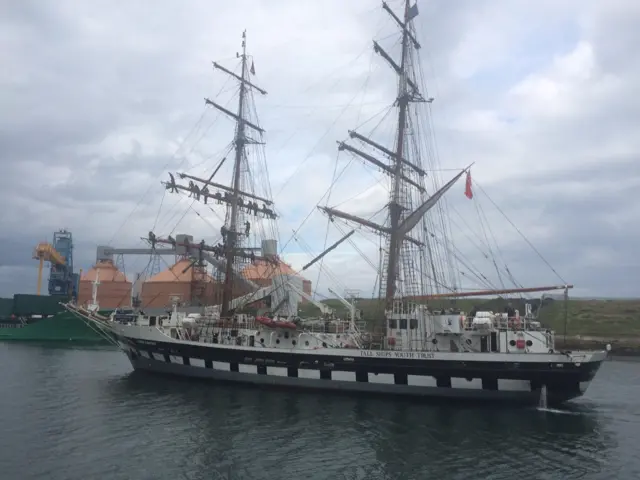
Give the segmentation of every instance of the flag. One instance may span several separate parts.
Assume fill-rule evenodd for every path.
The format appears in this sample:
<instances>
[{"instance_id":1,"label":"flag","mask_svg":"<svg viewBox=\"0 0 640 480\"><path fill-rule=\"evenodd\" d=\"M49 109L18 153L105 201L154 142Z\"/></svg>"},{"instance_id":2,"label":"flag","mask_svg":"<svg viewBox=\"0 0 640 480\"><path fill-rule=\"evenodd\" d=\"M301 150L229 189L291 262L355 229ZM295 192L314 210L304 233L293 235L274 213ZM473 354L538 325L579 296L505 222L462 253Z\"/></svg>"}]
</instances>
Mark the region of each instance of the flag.
<instances>
[{"instance_id":1,"label":"flag","mask_svg":"<svg viewBox=\"0 0 640 480\"><path fill-rule=\"evenodd\" d=\"M250 73L253 75L255 75L255 72L254 63L252 59L252 64L250 68Z\"/></svg>"},{"instance_id":2,"label":"flag","mask_svg":"<svg viewBox=\"0 0 640 480\"><path fill-rule=\"evenodd\" d=\"M472 186L472 182L470 173L468 170L466 178L465 191L465 195L468 199L472 199L473 197Z\"/></svg>"},{"instance_id":3,"label":"flag","mask_svg":"<svg viewBox=\"0 0 640 480\"><path fill-rule=\"evenodd\" d=\"M411 21L413 19L418 16L418 10L417 3L414 4L414 5L409 8L407 21Z\"/></svg>"}]
</instances>

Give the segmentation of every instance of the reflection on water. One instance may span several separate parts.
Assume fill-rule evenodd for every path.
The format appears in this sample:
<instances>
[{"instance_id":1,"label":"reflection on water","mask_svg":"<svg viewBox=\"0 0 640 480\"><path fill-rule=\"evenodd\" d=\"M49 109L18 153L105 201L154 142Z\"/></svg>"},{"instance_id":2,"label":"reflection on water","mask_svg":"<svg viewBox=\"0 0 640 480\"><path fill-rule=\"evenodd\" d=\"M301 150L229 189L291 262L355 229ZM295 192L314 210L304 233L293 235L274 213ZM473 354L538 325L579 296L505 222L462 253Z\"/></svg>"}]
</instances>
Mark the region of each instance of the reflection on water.
<instances>
[{"instance_id":1,"label":"reflection on water","mask_svg":"<svg viewBox=\"0 0 640 480\"><path fill-rule=\"evenodd\" d=\"M0 465L8 465L9 478L104 478L161 479L165 478L324 479L346 478L377 479L476 479L547 478L628 479L640 477L640 465L635 453L640 434L640 407L635 400L640 393L638 363L610 362L604 365L586 398L562 410L426 405L416 400L355 397L320 393L276 391L249 387L205 384L132 373L123 355L107 350L55 350L36 347L0 345L0 361L13 367L2 370L4 395L0 399L1 420L6 429L0 448Z\"/></svg>"}]
</instances>

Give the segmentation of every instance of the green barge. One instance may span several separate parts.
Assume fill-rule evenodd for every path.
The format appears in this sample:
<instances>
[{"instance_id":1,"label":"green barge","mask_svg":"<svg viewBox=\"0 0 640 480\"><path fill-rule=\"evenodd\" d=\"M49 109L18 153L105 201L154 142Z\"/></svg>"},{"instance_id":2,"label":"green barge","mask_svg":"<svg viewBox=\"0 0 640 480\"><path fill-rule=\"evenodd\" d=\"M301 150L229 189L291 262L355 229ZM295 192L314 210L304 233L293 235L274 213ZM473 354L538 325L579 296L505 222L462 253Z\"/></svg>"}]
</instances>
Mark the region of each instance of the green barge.
<instances>
[{"instance_id":1,"label":"green barge","mask_svg":"<svg viewBox=\"0 0 640 480\"><path fill-rule=\"evenodd\" d=\"M59 303L66 300L63 296L57 295L53 296L17 294L12 298L0 298L0 341L34 341L71 342L85 344L109 344L104 338L80 319L64 309Z\"/></svg>"}]
</instances>

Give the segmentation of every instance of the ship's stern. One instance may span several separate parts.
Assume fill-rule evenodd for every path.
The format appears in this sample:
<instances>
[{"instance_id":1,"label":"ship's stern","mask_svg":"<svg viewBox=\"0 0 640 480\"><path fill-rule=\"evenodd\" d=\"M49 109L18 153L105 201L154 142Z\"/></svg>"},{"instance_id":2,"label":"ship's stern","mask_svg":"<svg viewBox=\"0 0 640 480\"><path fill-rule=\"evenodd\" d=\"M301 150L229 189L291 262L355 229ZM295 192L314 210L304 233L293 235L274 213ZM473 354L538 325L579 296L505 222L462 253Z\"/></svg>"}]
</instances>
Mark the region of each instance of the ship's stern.
<instances>
[{"instance_id":1,"label":"ship's stern","mask_svg":"<svg viewBox=\"0 0 640 480\"><path fill-rule=\"evenodd\" d=\"M556 364L558 374L544 382L547 392L547 401L548 405L559 405L584 395L607 356L607 351L597 351L595 352L577 352L567 353L571 361L564 364ZM542 384L538 387L542 390Z\"/></svg>"}]
</instances>

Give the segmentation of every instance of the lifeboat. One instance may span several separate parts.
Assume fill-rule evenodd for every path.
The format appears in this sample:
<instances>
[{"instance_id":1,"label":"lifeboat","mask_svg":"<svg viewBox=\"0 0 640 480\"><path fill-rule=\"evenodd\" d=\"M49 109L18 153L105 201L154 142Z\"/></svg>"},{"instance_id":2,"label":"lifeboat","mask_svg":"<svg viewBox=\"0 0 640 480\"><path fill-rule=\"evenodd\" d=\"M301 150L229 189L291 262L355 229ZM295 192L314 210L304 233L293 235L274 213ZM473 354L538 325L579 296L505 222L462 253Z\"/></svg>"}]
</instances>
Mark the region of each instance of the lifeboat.
<instances>
[{"instance_id":1,"label":"lifeboat","mask_svg":"<svg viewBox=\"0 0 640 480\"><path fill-rule=\"evenodd\" d=\"M297 329L297 325L295 323L286 321L280 321L272 319L268 317L260 316L261 317L256 317L256 321L261 324L269 328L281 328L294 330Z\"/></svg>"}]
</instances>

